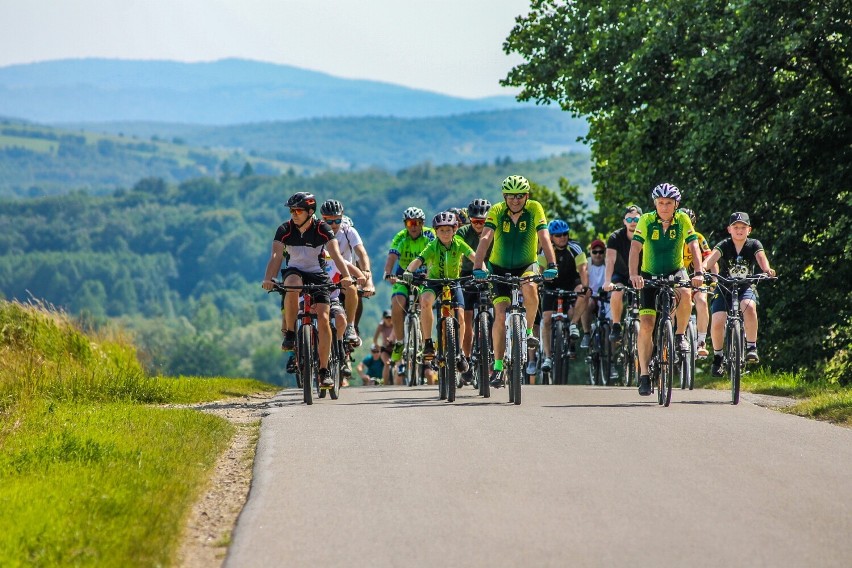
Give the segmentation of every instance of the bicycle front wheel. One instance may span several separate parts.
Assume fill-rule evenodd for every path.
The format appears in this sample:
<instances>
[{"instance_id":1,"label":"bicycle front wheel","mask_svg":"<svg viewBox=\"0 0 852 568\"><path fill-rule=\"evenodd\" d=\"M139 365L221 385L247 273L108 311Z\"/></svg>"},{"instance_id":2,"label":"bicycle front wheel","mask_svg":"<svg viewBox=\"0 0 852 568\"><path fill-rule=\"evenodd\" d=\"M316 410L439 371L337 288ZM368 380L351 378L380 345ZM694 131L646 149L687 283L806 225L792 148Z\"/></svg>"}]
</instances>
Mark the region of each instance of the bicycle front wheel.
<instances>
[{"instance_id":1,"label":"bicycle front wheel","mask_svg":"<svg viewBox=\"0 0 852 568\"><path fill-rule=\"evenodd\" d=\"M479 377L479 381L480 395L486 398L490 398L490 374L493 356L491 341L491 328L490 315L484 311L479 314L477 324L478 344L477 348L478 352L477 366Z\"/></svg>"},{"instance_id":2,"label":"bicycle front wheel","mask_svg":"<svg viewBox=\"0 0 852 568\"><path fill-rule=\"evenodd\" d=\"M686 387L693 391L696 365L697 347L697 335L696 326L694 321L690 321L687 327L686 333L686 337L689 344L689 350L685 356L685 361L684 368L687 372Z\"/></svg>"},{"instance_id":3,"label":"bicycle front wheel","mask_svg":"<svg viewBox=\"0 0 852 568\"><path fill-rule=\"evenodd\" d=\"M605 386L610 384L612 380L611 374L612 368L612 351L611 344L609 340L609 324L603 324L598 328L599 354L599 369L601 384Z\"/></svg>"},{"instance_id":4,"label":"bicycle front wheel","mask_svg":"<svg viewBox=\"0 0 852 568\"><path fill-rule=\"evenodd\" d=\"M659 339L658 351L659 355L659 384L658 403L667 407L670 404L672 392L672 382L675 369L675 358L674 335L671 319L663 322Z\"/></svg>"},{"instance_id":5,"label":"bicycle front wheel","mask_svg":"<svg viewBox=\"0 0 852 568\"><path fill-rule=\"evenodd\" d=\"M421 373L418 356L420 348L420 341L421 335L419 318L415 316L409 316L407 320L407 327L406 331L407 343L404 350L405 380L408 386L416 386L419 382L419 377Z\"/></svg>"},{"instance_id":6,"label":"bicycle front wheel","mask_svg":"<svg viewBox=\"0 0 852 568\"><path fill-rule=\"evenodd\" d=\"M624 330L623 346L624 354L624 386L629 386L638 384L638 378L640 374L638 352L638 347L639 321L633 321Z\"/></svg>"},{"instance_id":7,"label":"bicycle front wheel","mask_svg":"<svg viewBox=\"0 0 852 568\"><path fill-rule=\"evenodd\" d=\"M512 346L511 391L512 401L515 405L521 405L521 387L524 377L524 369L525 365L523 349L524 344L523 340L525 331L525 326L523 318L520 314L515 314L511 320Z\"/></svg>"},{"instance_id":8,"label":"bicycle front wheel","mask_svg":"<svg viewBox=\"0 0 852 568\"><path fill-rule=\"evenodd\" d=\"M303 397L305 404L312 405L314 384L316 380L315 365L313 358L313 346L311 332L313 327L309 325L302 325L299 330L299 336L297 340L297 359L299 371L302 378L303 392Z\"/></svg>"},{"instance_id":9,"label":"bicycle front wheel","mask_svg":"<svg viewBox=\"0 0 852 568\"><path fill-rule=\"evenodd\" d=\"M732 320L729 324L727 332L727 359L731 386L732 404L737 405L739 401L743 354L742 349L742 333L741 322L738 320Z\"/></svg>"},{"instance_id":10,"label":"bicycle front wheel","mask_svg":"<svg viewBox=\"0 0 852 568\"><path fill-rule=\"evenodd\" d=\"M558 320L552 322L551 341L551 349L552 365L550 374L552 379L552 384L559 385L566 384L567 356L565 352L564 325L564 321Z\"/></svg>"},{"instance_id":11,"label":"bicycle front wheel","mask_svg":"<svg viewBox=\"0 0 852 568\"><path fill-rule=\"evenodd\" d=\"M457 323L454 318L445 318L443 323L444 343L444 375L446 383L447 402L455 402L458 377L457 366L458 348L456 328Z\"/></svg>"},{"instance_id":12,"label":"bicycle front wheel","mask_svg":"<svg viewBox=\"0 0 852 568\"><path fill-rule=\"evenodd\" d=\"M343 357L347 357L344 346L343 341L335 338L332 344L332 352L329 361L329 371L334 382L333 386L329 391L330 396L333 401L339 399L342 371Z\"/></svg>"}]
</instances>

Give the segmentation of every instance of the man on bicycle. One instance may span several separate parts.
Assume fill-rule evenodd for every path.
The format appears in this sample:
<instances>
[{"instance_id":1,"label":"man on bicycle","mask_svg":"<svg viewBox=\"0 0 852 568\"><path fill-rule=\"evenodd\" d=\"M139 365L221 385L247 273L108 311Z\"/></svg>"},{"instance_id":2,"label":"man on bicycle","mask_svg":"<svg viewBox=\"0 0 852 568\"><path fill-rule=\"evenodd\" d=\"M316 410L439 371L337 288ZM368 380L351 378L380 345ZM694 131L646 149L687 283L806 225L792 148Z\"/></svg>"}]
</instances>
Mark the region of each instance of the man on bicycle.
<instances>
[{"instance_id":1,"label":"man on bicycle","mask_svg":"<svg viewBox=\"0 0 852 568\"><path fill-rule=\"evenodd\" d=\"M324 266L323 254L326 249L341 272L341 284L346 290L353 282L332 231L327 223L315 220L316 200L313 194L299 191L287 200L286 205L290 209L291 218L277 229L262 285L265 290L273 290L274 278L281 268L285 247L288 259L287 267L282 274L284 286L301 286L305 284L331 284ZM317 316L319 343L319 380L322 386L331 387L334 383L327 369L331 346L330 311L330 290L315 290L312 295ZM298 309L299 290L288 290L282 301L282 331L284 335L282 350L289 351L295 348L295 327Z\"/></svg>"},{"instance_id":2,"label":"man on bicycle","mask_svg":"<svg viewBox=\"0 0 852 568\"><path fill-rule=\"evenodd\" d=\"M696 318L696 325L697 339L696 354L699 358L703 358L707 357L709 353L706 346L706 339L709 320L709 314L707 300L707 293L702 290L694 290L692 294L692 300L695 308ZM693 209L683 208L681 210L689 216L696 234L702 257L702 261L710 255L711 251L706 239L697 229L697 217ZM691 276L693 264L689 246L684 246L684 264Z\"/></svg>"},{"instance_id":3,"label":"man on bicycle","mask_svg":"<svg viewBox=\"0 0 852 568\"><path fill-rule=\"evenodd\" d=\"M364 294L371 296L375 289L372 279L369 257L359 233L344 217L344 208L341 202L330 198L321 205L320 210L323 219L331 228L334 233L342 255L345 260L358 266L366 277L366 284L363 290ZM362 309L362 298L356 289L342 293L348 323L343 339L354 347L359 347L361 343L358 333L358 325Z\"/></svg>"},{"instance_id":4,"label":"man on bicycle","mask_svg":"<svg viewBox=\"0 0 852 568\"><path fill-rule=\"evenodd\" d=\"M608 237L606 246L605 271L603 290L610 293L610 305L612 317L612 328L609 338L613 343L620 343L622 336L622 328L621 323L623 308L623 290L613 291L613 285L618 284L630 286L630 281L628 264L633 236L637 225L642 214L642 210L638 205L632 204L626 207L622 215L624 227L615 231ZM643 262L640 251L639 264Z\"/></svg>"},{"instance_id":5,"label":"man on bicycle","mask_svg":"<svg viewBox=\"0 0 852 568\"><path fill-rule=\"evenodd\" d=\"M537 253L540 244L548 265L542 276L549 280L556 278L558 274L555 254L549 238L546 215L540 203L529 199L530 185L527 179L519 175L511 175L501 182L504 201L491 207L486 218L485 227L475 254L473 275L478 279L487 279L488 273L483 266L488 249L493 245L489 258L492 272L497 275L532 276L538 272ZM495 361L490 381L495 388L504 387L503 360L505 349L505 328L504 323L512 287L499 283L494 284L494 313L497 324L493 326L492 335ZM521 284L527 321L527 348L532 349L538 348L539 342L532 332L539 302L538 289L534 282L529 281Z\"/></svg>"},{"instance_id":6,"label":"man on bicycle","mask_svg":"<svg viewBox=\"0 0 852 568\"><path fill-rule=\"evenodd\" d=\"M717 244L704 262L705 267L725 277L731 277L732 273L743 276L754 273L755 265L771 276L775 276L775 271L771 268L762 244L756 239L749 238L751 227L749 215L743 212L736 212L731 215L727 230L730 236ZM730 294L717 287L711 302L712 319L711 326L711 336L714 349L714 357L711 369L712 376L723 376L723 353L724 333L727 307L733 299ZM758 328L757 305L757 294L751 286L739 291L739 300L743 317L746 340L746 362L759 363L759 358L756 347Z\"/></svg>"},{"instance_id":7,"label":"man on bicycle","mask_svg":"<svg viewBox=\"0 0 852 568\"><path fill-rule=\"evenodd\" d=\"M404 331L404 322L408 299L408 286L402 282L397 282L397 278L402 275L403 271L426 246L430 242L435 238L435 232L430 228L424 228L425 214L422 209L415 207L408 207L403 214L405 229L396 234L393 238L384 269L384 279L392 282L392 315L394 331L396 340L390 360L395 363L399 361L402 355Z\"/></svg>"},{"instance_id":8,"label":"man on bicycle","mask_svg":"<svg viewBox=\"0 0 852 568\"><path fill-rule=\"evenodd\" d=\"M467 208L469 223L464 225L457 231L456 235L469 245L474 251L477 249L485 224L487 214L491 207L491 203L487 199L479 198L472 201ZM479 301L479 294L475 291L464 291L464 316L462 322L463 335L462 350L466 358L469 359L472 351L474 308ZM471 276L473 272L473 261L463 257L460 276ZM469 382L471 378L469 369L463 376L465 382Z\"/></svg>"},{"instance_id":9,"label":"man on bicycle","mask_svg":"<svg viewBox=\"0 0 852 568\"><path fill-rule=\"evenodd\" d=\"M629 259L629 269L631 284L638 290L644 289L644 278L656 276L674 276L677 280L684 281L688 279L683 263L683 249L685 243L691 248L695 272L692 280L695 287L703 285L703 272L697 238L688 215L676 210L681 198L681 191L674 185L663 183L652 189L651 196L655 205L655 211L641 215L634 234ZM656 318L655 300L658 290L652 287L642 291L642 308L640 312L640 329L638 341L640 372L638 391L641 396L651 395L651 385L649 373L649 364L653 349L653 334ZM677 288L675 348L682 353L687 352L690 348L684 336L691 310L690 295L681 288ZM640 273L639 252L643 253Z\"/></svg>"},{"instance_id":10,"label":"man on bicycle","mask_svg":"<svg viewBox=\"0 0 852 568\"><path fill-rule=\"evenodd\" d=\"M572 338L579 339L579 330L577 325L586 309L587 298L584 292L588 287L589 283L587 268L587 259L582 247L577 241L569 240L570 225L565 220L557 219L547 225L556 260L558 277L543 284L546 291L560 289L573 291L578 294L569 328L569 332ZM550 372L552 368L552 348L550 340L552 331L552 317L557 305L557 298L550 294L545 294L542 299L543 325L542 335L545 339L543 347L544 355L541 367L542 372ZM543 252L539 257L539 263L543 268L545 260Z\"/></svg>"}]
</instances>

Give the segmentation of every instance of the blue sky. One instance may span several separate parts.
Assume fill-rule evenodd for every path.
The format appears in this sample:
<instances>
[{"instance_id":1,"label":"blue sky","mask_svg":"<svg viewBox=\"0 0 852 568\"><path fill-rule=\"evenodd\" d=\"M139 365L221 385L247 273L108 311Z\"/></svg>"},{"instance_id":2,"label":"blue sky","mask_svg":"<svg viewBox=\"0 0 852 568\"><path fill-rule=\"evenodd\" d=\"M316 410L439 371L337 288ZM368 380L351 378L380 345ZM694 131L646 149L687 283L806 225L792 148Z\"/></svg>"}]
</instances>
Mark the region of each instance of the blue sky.
<instances>
[{"instance_id":1,"label":"blue sky","mask_svg":"<svg viewBox=\"0 0 852 568\"><path fill-rule=\"evenodd\" d=\"M528 0L57 0L0 0L0 20L5 23L0 39L0 66L56 59L87 57L205 61L235 57L292 65L345 77L377 80L469 98L514 94L518 91L499 87L498 82L520 58L503 54L502 43L513 26L515 16L527 13Z\"/></svg>"}]
</instances>

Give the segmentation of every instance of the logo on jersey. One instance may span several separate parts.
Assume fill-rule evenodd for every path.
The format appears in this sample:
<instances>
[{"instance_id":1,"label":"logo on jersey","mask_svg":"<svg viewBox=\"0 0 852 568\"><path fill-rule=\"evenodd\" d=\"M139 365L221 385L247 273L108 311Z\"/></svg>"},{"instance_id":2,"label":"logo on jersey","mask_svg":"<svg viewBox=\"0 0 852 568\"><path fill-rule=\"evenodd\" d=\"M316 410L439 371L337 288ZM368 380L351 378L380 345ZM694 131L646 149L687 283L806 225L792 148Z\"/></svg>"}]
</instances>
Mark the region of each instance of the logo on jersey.
<instances>
[{"instance_id":1,"label":"logo on jersey","mask_svg":"<svg viewBox=\"0 0 852 568\"><path fill-rule=\"evenodd\" d=\"M651 236L651 240L659 240L660 236L660 234L659 229L655 229L652 234Z\"/></svg>"},{"instance_id":2,"label":"logo on jersey","mask_svg":"<svg viewBox=\"0 0 852 568\"><path fill-rule=\"evenodd\" d=\"M675 239L677 233L675 229L670 229L669 232L669 238L671 239Z\"/></svg>"},{"instance_id":3,"label":"logo on jersey","mask_svg":"<svg viewBox=\"0 0 852 568\"><path fill-rule=\"evenodd\" d=\"M504 221L503 224L503 229L502 229L504 233L509 233L511 228L511 225L509 221Z\"/></svg>"},{"instance_id":4,"label":"logo on jersey","mask_svg":"<svg viewBox=\"0 0 852 568\"><path fill-rule=\"evenodd\" d=\"M527 227L527 222L525 221L521 221L518 226L520 232L525 232Z\"/></svg>"}]
</instances>

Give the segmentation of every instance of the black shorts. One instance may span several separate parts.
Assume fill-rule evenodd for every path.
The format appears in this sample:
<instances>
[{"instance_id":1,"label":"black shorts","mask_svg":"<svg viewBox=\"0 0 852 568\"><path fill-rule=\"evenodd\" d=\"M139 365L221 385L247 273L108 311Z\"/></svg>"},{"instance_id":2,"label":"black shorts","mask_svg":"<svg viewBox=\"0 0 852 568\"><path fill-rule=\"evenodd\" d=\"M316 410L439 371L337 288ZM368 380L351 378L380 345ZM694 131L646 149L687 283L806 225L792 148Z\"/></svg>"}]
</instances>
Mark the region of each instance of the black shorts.
<instances>
[{"instance_id":1,"label":"black shorts","mask_svg":"<svg viewBox=\"0 0 852 568\"><path fill-rule=\"evenodd\" d=\"M493 274L505 276L514 276L519 277L528 274L538 274L538 264L532 264L524 267L509 269L500 267L496 265L492 265L491 270ZM494 282L492 286L495 303L498 298L508 297L511 302L511 296L512 286L504 283Z\"/></svg>"},{"instance_id":2,"label":"black shorts","mask_svg":"<svg viewBox=\"0 0 852 568\"><path fill-rule=\"evenodd\" d=\"M659 289L650 287L643 287L641 291L641 296L640 315L642 310L651 310L656 314L656 306L655 302ZM666 276L677 275L679 280L689 280L684 267L668 274L661 276ZM641 272L640 275L645 279L653 277L652 274Z\"/></svg>"},{"instance_id":3,"label":"black shorts","mask_svg":"<svg viewBox=\"0 0 852 568\"><path fill-rule=\"evenodd\" d=\"M550 294L540 294L541 297L542 311L546 312L549 311L555 311L557 307L557 296ZM575 290L577 286L581 285L581 281L579 277L575 279L574 283L569 286L553 286L548 283L544 286L546 290L553 290L558 288L571 291ZM573 301L568 306L573 306L575 302ZM567 314L567 308L565 310Z\"/></svg>"},{"instance_id":4,"label":"black shorts","mask_svg":"<svg viewBox=\"0 0 852 568\"><path fill-rule=\"evenodd\" d=\"M611 283L616 284L621 284L630 287L631 285L629 276L623 274L617 273L613 273L611 279Z\"/></svg>"},{"instance_id":5,"label":"black shorts","mask_svg":"<svg viewBox=\"0 0 852 568\"><path fill-rule=\"evenodd\" d=\"M332 284L326 272L312 273L303 272L295 268L288 268L282 271L282 283L289 275L294 274L301 277L303 284ZM311 291L312 302L319 304L330 304L330 289L318 290ZM282 295L282 309L284 298Z\"/></svg>"}]
</instances>

